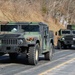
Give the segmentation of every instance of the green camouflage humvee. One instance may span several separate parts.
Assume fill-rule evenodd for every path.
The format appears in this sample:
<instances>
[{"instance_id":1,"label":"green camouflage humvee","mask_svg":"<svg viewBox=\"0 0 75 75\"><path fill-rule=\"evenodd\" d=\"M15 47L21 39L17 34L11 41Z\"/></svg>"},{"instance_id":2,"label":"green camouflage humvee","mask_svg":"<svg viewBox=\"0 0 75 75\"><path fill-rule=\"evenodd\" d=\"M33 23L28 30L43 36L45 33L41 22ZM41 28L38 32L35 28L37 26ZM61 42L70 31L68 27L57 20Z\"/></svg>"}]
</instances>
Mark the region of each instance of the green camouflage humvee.
<instances>
[{"instance_id":1,"label":"green camouflage humvee","mask_svg":"<svg viewBox=\"0 0 75 75\"><path fill-rule=\"evenodd\" d=\"M23 55L28 57L28 60L29 64L33 64L36 65L39 59L39 55L42 54L44 54L45 58L45 59L50 60L51 60L53 53L53 46L54 44L53 39L49 33L50 33L49 28L46 24L40 22L36 23L30 22L18 22L14 23L9 23L1 25L0 26L0 32L1 30L0 35L0 53L10 54L9 55L9 56L12 60L13 59L17 58L18 55Z\"/></svg>"}]
</instances>

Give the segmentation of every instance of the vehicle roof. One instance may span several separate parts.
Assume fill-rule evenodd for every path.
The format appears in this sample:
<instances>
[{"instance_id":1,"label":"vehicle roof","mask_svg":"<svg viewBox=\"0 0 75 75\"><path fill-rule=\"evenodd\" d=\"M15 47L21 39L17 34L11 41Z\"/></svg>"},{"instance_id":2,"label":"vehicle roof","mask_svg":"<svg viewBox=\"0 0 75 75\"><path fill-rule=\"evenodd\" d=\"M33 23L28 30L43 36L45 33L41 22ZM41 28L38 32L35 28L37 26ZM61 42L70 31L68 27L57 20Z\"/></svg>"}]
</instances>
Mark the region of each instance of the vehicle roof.
<instances>
[{"instance_id":1,"label":"vehicle roof","mask_svg":"<svg viewBox=\"0 0 75 75\"><path fill-rule=\"evenodd\" d=\"M48 25L42 22L7 22L4 24L4 23L0 25L39 25L40 27L40 25L45 26L46 26Z\"/></svg>"},{"instance_id":2,"label":"vehicle roof","mask_svg":"<svg viewBox=\"0 0 75 75\"><path fill-rule=\"evenodd\" d=\"M59 32L60 30L65 31L72 31L69 29L60 29Z\"/></svg>"}]
</instances>

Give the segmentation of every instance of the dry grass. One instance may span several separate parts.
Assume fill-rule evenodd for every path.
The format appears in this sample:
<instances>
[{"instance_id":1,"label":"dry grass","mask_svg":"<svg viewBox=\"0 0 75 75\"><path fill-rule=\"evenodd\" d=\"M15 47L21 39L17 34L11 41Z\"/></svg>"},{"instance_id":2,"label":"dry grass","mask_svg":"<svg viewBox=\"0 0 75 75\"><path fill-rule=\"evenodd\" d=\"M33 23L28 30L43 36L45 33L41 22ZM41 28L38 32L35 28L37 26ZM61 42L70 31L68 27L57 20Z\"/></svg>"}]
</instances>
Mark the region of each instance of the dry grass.
<instances>
[{"instance_id":1,"label":"dry grass","mask_svg":"<svg viewBox=\"0 0 75 75\"><path fill-rule=\"evenodd\" d=\"M0 0L0 20L3 21L16 21L16 22L20 21L24 21L28 22L32 21L36 22L34 21L39 22L44 22L48 24L50 29L54 31L55 32L61 28L65 28L64 26L59 23L59 20L63 14L64 15L66 16L65 20L66 18L67 20L67 14L68 14L72 17L68 17L72 19L71 20L74 18L75 18L73 15L75 15L74 12L75 11L74 8L75 6L73 6L75 1L75 0L71 1L73 0L70 1L72 2L68 2L71 0ZM61 14L60 16L59 14L59 19L56 19L57 15L55 14L57 13L60 12Z\"/></svg>"}]
</instances>

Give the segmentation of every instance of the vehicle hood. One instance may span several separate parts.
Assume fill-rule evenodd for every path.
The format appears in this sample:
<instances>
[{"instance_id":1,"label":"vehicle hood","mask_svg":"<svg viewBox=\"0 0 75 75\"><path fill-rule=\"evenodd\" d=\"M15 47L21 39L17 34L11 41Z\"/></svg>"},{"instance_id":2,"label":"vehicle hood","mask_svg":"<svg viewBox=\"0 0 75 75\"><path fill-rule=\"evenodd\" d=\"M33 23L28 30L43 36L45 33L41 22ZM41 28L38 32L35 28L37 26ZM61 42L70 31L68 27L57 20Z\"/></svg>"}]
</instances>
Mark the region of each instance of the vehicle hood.
<instances>
[{"instance_id":1,"label":"vehicle hood","mask_svg":"<svg viewBox=\"0 0 75 75\"><path fill-rule=\"evenodd\" d=\"M75 35L66 35L63 37L75 37Z\"/></svg>"},{"instance_id":2,"label":"vehicle hood","mask_svg":"<svg viewBox=\"0 0 75 75\"><path fill-rule=\"evenodd\" d=\"M40 32L26 32L24 37L26 38L31 37L37 37L37 38L41 36L39 33Z\"/></svg>"}]
</instances>

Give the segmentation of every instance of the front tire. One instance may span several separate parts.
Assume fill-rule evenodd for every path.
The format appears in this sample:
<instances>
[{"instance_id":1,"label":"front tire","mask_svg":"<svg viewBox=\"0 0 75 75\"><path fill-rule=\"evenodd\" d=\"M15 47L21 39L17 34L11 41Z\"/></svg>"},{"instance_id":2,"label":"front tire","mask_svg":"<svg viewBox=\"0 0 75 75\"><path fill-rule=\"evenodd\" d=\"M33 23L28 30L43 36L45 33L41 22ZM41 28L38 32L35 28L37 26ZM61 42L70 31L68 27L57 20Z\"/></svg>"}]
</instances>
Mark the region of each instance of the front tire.
<instances>
[{"instance_id":1,"label":"front tire","mask_svg":"<svg viewBox=\"0 0 75 75\"><path fill-rule=\"evenodd\" d=\"M37 44L34 46L29 47L29 51L28 60L29 64L34 65L36 65L38 63L39 57L39 45Z\"/></svg>"}]
</instances>

